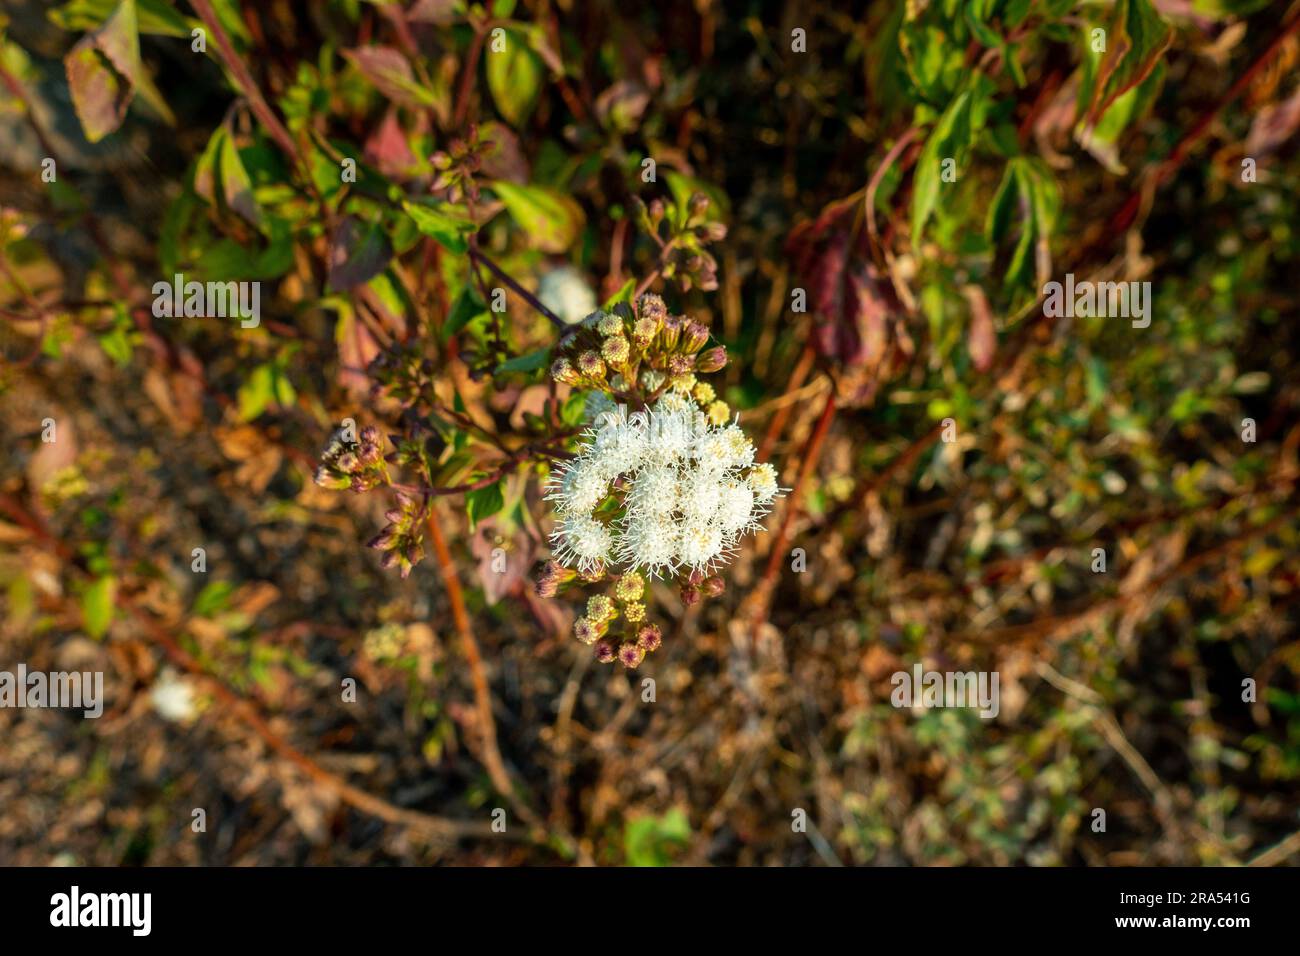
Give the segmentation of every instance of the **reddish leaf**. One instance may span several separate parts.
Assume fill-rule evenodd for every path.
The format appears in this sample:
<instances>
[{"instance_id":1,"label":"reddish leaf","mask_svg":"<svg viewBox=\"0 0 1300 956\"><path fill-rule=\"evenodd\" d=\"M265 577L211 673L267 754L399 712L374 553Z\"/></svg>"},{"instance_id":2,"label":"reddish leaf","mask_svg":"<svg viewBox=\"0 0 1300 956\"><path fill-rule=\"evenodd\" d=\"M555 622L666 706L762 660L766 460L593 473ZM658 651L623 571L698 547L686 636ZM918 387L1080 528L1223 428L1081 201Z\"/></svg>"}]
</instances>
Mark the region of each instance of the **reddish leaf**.
<instances>
[{"instance_id":1,"label":"reddish leaf","mask_svg":"<svg viewBox=\"0 0 1300 956\"><path fill-rule=\"evenodd\" d=\"M974 366L979 372L985 372L991 367L997 345L997 337L992 313L983 290L977 286L971 285L963 288L962 292L970 305L971 317L967 341L967 347Z\"/></svg>"},{"instance_id":2,"label":"reddish leaf","mask_svg":"<svg viewBox=\"0 0 1300 956\"><path fill-rule=\"evenodd\" d=\"M404 56L394 48L382 46L369 46L343 51L343 55L382 93L391 100L405 106L416 108L432 105L433 98L430 93L422 88L415 79L410 65Z\"/></svg>"},{"instance_id":3,"label":"reddish leaf","mask_svg":"<svg viewBox=\"0 0 1300 956\"><path fill-rule=\"evenodd\" d=\"M115 130L121 125L134 92L128 78L113 66L112 62L96 45L95 37L92 33L79 41L65 58L65 66L74 107L88 141L94 143Z\"/></svg>"},{"instance_id":4,"label":"reddish leaf","mask_svg":"<svg viewBox=\"0 0 1300 956\"><path fill-rule=\"evenodd\" d=\"M365 145L365 156L368 162L377 168L384 176L399 178L409 175L420 162L409 147L406 132L398 121L396 110L390 109L374 133L370 136Z\"/></svg>"},{"instance_id":5,"label":"reddish leaf","mask_svg":"<svg viewBox=\"0 0 1300 956\"><path fill-rule=\"evenodd\" d=\"M1250 157L1258 157L1272 152L1294 134L1300 126L1300 87L1288 99L1280 103L1266 105L1259 112L1252 123L1245 145L1245 154Z\"/></svg>"},{"instance_id":6,"label":"reddish leaf","mask_svg":"<svg viewBox=\"0 0 1300 956\"><path fill-rule=\"evenodd\" d=\"M387 238L379 227L362 223L353 217L347 217L340 223L331 239L329 265L328 285L331 291L347 291L366 282L386 268L392 253Z\"/></svg>"},{"instance_id":7,"label":"reddish leaf","mask_svg":"<svg viewBox=\"0 0 1300 956\"><path fill-rule=\"evenodd\" d=\"M135 0L123 0L100 28L82 38L65 57L65 66L74 107L87 139L94 143L120 127L130 103L137 92L167 122L174 123L174 117L140 60Z\"/></svg>"}]
</instances>

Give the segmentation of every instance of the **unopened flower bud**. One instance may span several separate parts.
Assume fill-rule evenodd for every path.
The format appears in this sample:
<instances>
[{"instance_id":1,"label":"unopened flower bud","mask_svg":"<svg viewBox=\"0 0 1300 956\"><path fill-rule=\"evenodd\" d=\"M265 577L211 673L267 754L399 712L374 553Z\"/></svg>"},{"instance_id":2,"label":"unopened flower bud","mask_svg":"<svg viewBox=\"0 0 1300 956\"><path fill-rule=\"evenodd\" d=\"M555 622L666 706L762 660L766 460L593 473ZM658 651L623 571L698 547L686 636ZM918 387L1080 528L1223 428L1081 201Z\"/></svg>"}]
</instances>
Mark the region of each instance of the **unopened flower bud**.
<instances>
[{"instance_id":1,"label":"unopened flower bud","mask_svg":"<svg viewBox=\"0 0 1300 956\"><path fill-rule=\"evenodd\" d=\"M625 602L638 600L643 596L645 585L644 577L635 572L627 572L620 577L615 587L615 594L618 600Z\"/></svg>"},{"instance_id":2,"label":"unopened flower bud","mask_svg":"<svg viewBox=\"0 0 1300 956\"><path fill-rule=\"evenodd\" d=\"M693 372L695 363L691 356L679 354L671 356L668 363L667 371L670 376L675 377L685 375Z\"/></svg>"},{"instance_id":3,"label":"unopened flower bud","mask_svg":"<svg viewBox=\"0 0 1300 956\"><path fill-rule=\"evenodd\" d=\"M381 550L389 550L397 545L399 536L396 528L389 526L382 531L368 542L366 547Z\"/></svg>"},{"instance_id":4,"label":"unopened flower bud","mask_svg":"<svg viewBox=\"0 0 1300 956\"><path fill-rule=\"evenodd\" d=\"M579 376L568 359L560 356L551 366L551 376L557 383L573 385L577 383Z\"/></svg>"},{"instance_id":5,"label":"unopened flower bud","mask_svg":"<svg viewBox=\"0 0 1300 956\"><path fill-rule=\"evenodd\" d=\"M692 320L685 323L682 332L682 348L686 353L695 353L707 343L709 336L709 329L701 323Z\"/></svg>"},{"instance_id":6,"label":"unopened flower bud","mask_svg":"<svg viewBox=\"0 0 1300 956\"><path fill-rule=\"evenodd\" d=\"M661 323L662 340L665 348L670 351L675 350L679 341L681 332L681 320L676 317L668 316Z\"/></svg>"},{"instance_id":7,"label":"unopened flower bud","mask_svg":"<svg viewBox=\"0 0 1300 956\"><path fill-rule=\"evenodd\" d=\"M659 330L659 319L644 315L635 322L632 332L632 340L638 348L645 349L652 343Z\"/></svg>"},{"instance_id":8,"label":"unopened flower bud","mask_svg":"<svg viewBox=\"0 0 1300 956\"><path fill-rule=\"evenodd\" d=\"M616 610L612 601L605 595L597 595L589 598L587 605L587 617L594 622L605 622L616 616Z\"/></svg>"},{"instance_id":9,"label":"unopened flower bud","mask_svg":"<svg viewBox=\"0 0 1300 956\"><path fill-rule=\"evenodd\" d=\"M628 340L620 334L606 339L602 346L602 356L610 366L622 366L628 361L630 350Z\"/></svg>"},{"instance_id":10,"label":"unopened flower bud","mask_svg":"<svg viewBox=\"0 0 1300 956\"><path fill-rule=\"evenodd\" d=\"M638 635L638 645L647 652L652 652L658 649L662 643L662 634L658 625L653 624L649 624L640 628Z\"/></svg>"},{"instance_id":11,"label":"unopened flower bud","mask_svg":"<svg viewBox=\"0 0 1300 956\"><path fill-rule=\"evenodd\" d=\"M696 371L705 374L710 374L718 371L725 367L728 360L725 346L716 346L699 354L696 363Z\"/></svg>"},{"instance_id":12,"label":"unopened flower bud","mask_svg":"<svg viewBox=\"0 0 1300 956\"><path fill-rule=\"evenodd\" d=\"M581 643L589 645L595 642L600 635L601 629L597 623L586 617L581 617L576 620L573 627L574 635Z\"/></svg>"},{"instance_id":13,"label":"unopened flower bud","mask_svg":"<svg viewBox=\"0 0 1300 956\"><path fill-rule=\"evenodd\" d=\"M599 380L605 376L605 365L599 354L593 351L585 351L578 356L577 367L581 375L586 378Z\"/></svg>"},{"instance_id":14,"label":"unopened flower bud","mask_svg":"<svg viewBox=\"0 0 1300 956\"><path fill-rule=\"evenodd\" d=\"M610 663L614 661L617 655L615 646L611 641L602 639L596 642L595 646L596 658L601 663Z\"/></svg>"},{"instance_id":15,"label":"unopened flower bud","mask_svg":"<svg viewBox=\"0 0 1300 956\"><path fill-rule=\"evenodd\" d=\"M342 490L351 486L351 479L346 475L341 474L326 465L322 465L315 471L314 480L317 485L332 490Z\"/></svg>"},{"instance_id":16,"label":"unopened flower bud","mask_svg":"<svg viewBox=\"0 0 1300 956\"><path fill-rule=\"evenodd\" d=\"M668 315L667 308L662 297L653 293L645 293L638 299L636 312L640 317L652 319L657 322L662 322Z\"/></svg>"}]
</instances>

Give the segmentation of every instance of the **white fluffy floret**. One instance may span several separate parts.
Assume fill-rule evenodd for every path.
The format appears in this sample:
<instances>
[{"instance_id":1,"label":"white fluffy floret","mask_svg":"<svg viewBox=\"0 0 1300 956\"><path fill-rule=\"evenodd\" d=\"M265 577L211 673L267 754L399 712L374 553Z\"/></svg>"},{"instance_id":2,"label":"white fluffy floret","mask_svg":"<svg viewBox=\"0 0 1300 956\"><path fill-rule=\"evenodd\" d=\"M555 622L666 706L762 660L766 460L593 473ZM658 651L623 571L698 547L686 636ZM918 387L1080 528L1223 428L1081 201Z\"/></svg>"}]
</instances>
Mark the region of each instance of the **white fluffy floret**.
<instances>
[{"instance_id":1,"label":"white fluffy floret","mask_svg":"<svg viewBox=\"0 0 1300 956\"><path fill-rule=\"evenodd\" d=\"M720 486L716 510L717 522L725 534L737 534L754 524L755 504L755 495L748 485L730 478Z\"/></svg>"},{"instance_id":2,"label":"white fluffy floret","mask_svg":"<svg viewBox=\"0 0 1300 956\"><path fill-rule=\"evenodd\" d=\"M620 541L619 560L631 569L642 569L655 576L673 572L678 564L682 530L670 515L657 515L646 513L631 513L624 521Z\"/></svg>"},{"instance_id":3,"label":"white fluffy floret","mask_svg":"<svg viewBox=\"0 0 1300 956\"><path fill-rule=\"evenodd\" d=\"M713 426L695 403L683 395L672 393L663 396L650 410L629 415L625 407L600 410L577 456L552 478L547 499L554 501L562 521L553 536L558 561L588 572L611 560L625 570L641 570L654 577L684 570L708 572L726 562L742 535L760 528L759 520L779 491L775 469L766 464L754 465L755 448L738 424ZM609 523L593 516L612 493L616 500Z\"/></svg>"},{"instance_id":4,"label":"white fluffy floret","mask_svg":"<svg viewBox=\"0 0 1300 956\"><path fill-rule=\"evenodd\" d=\"M551 536L557 557L566 567L576 564L581 571L594 571L610 558L614 544L613 537L608 527L598 520L588 515L574 515L564 519Z\"/></svg>"}]
</instances>

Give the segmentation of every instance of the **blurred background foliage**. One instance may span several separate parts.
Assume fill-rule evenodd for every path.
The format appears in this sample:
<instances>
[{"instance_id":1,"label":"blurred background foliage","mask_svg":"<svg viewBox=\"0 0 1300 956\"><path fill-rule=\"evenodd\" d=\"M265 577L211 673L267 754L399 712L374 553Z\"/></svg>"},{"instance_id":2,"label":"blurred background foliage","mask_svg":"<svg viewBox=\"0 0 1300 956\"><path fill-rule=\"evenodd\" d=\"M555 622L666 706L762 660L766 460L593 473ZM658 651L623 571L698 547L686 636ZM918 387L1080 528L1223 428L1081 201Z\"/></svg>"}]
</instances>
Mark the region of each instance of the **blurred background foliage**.
<instances>
[{"instance_id":1,"label":"blurred background foliage","mask_svg":"<svg viewBox=\"0 0 1300 956\"><path fill-rule=\"evenodd\" d=\"M15 863L1213 864L1293 862L1300 847L1300 645L1296 634L1296 231L1300 197L1297 4L1262 0L913 0L907 3L607 2L9 0L0 37L0 247L3 666L105 670L110 700L97 723L62 712L0 710L0 861ZM569 636L570 609L535 598L527 578L546 553L545 448L579 426L584 397L547 383L555 326L650 287L708 327L732 355L718 388L794 491L730 571L726 598L686 611L664 590L665 647L637 673L599 668ZM319 489L311 480L319 451L342 420L380 427L397 461L458 492L436 496L429 530L432 558L401 579L363 547L392 501ZM998 671L1000 715L892 708L890 676L919 662L930 669ZM1041 287L1069 272L1092 281L1151 281L1151 324L1043 315ZM159 317L152 288L179 273L194 281L261 281L261 320ZM654 240L637 202L684 210L699 192L717 229Z\"/></svg>"}]
</instances>

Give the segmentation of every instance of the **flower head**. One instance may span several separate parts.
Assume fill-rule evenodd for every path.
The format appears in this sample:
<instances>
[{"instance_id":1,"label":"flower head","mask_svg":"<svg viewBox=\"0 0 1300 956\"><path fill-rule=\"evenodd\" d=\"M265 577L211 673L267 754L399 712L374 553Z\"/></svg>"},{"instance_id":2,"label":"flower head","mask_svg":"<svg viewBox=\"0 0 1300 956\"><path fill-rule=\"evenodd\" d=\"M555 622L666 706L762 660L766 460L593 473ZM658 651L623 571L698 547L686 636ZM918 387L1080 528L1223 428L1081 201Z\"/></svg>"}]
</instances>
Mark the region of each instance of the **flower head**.
<instances>
[{"instance_id":1,"label":"flower head","mask_svg":"<svg viewBox=\"0 0 1300 956\"><path fill-rule=\"evenodd\" d=\"M601 412L587 434L588 442L551 482L549 496L563 520L554 535L559 562L586 570L609 561L629 572L642 572L653 577L674 575L683 570L705 575L725 563L743 535L759 527L758 521L777 492L775 470L766 465L753 466L754 446L737 423L714 424L690 396L674 392L662 396L648 411L629 414L625 406ZM593 517L611 493L622 510L607 523ZM639 600L640 595L615 593L623 603Z\"/></svg>"},{"instance_id":2,"label":"flower head","mask_svg":"<svg viewBox=\"0 0 1300 956\"><path fill-rule=\"evenodd\" d=\"M647 652L652 652L658 649L662 643L662 635L661 630L658 625L648 624L639 629L637 643Z\"/></svg>"},{"instance_id":3,"label":"flower head","mask_svg":"<svg viewBox=\"0 0 1300 956\"><path fill-rule=\"evenodd\" d=\"M574 626L574 635L581 643L589 645L595 642L599 636L602 629L597 623L586 617L581 617L576 620Z\"/></svg>"},{"instance_id":4,"label":"flower head","mask_svg":"<svg viewBox=\"0 0 1300 956\"><path fill-rule=\"evenodd\" d=\"M618 651L618 660L627 668L632 669L640 665L644 659L645 655L645 650L637 644L629 642L621 645Z\"/></svg>"},{"instance_id":5,"label":"flower head","mask_svg":"<svg viewBox=\"0 0 1300 956\"><path fill-rule=\"evenodd\" d=\"M575 514L563 520L552 535L558 561L568 566L576 563L580 571L593 572L602 567L605 560L609 557L614 545L613 536L605 525L589 515Z\"/></svg>"}]
</instances>

